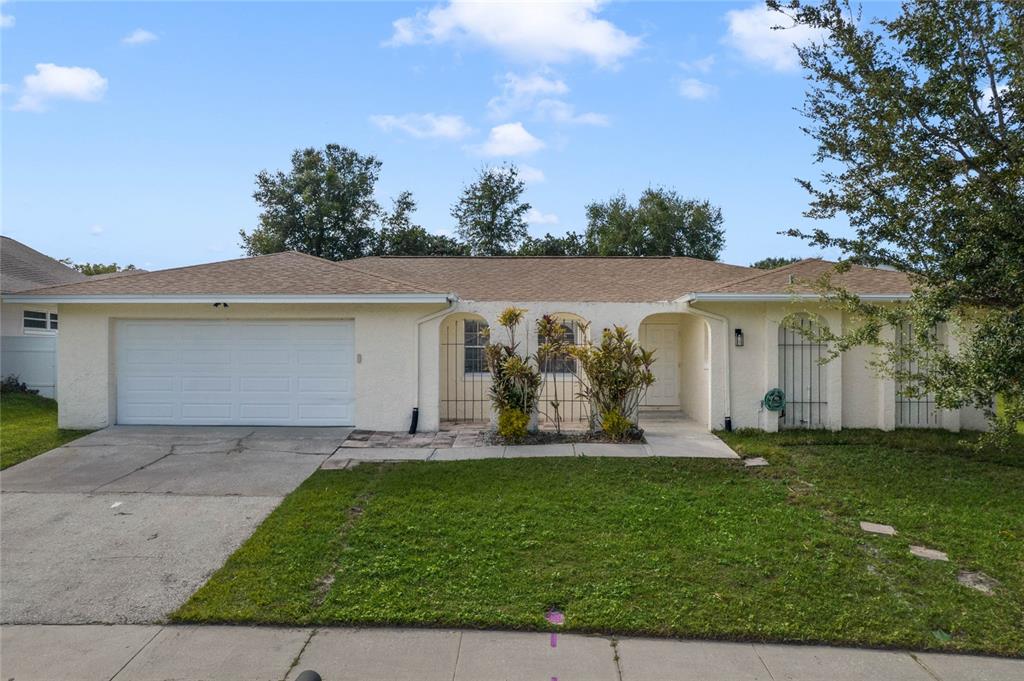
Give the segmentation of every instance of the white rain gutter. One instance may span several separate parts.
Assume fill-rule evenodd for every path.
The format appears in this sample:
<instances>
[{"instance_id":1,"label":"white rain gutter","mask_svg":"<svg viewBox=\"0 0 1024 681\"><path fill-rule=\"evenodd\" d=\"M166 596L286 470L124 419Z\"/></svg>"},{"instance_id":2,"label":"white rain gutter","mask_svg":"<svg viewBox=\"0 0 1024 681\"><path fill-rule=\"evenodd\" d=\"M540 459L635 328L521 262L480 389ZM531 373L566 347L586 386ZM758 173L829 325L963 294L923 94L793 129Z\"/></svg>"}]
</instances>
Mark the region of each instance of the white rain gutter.
<instances>
[{"instance_id":1,"label":"white rain gutter","mask_svg":"<svg viewBox=\"0 0 1024 681\"><path fill-rule=\"evenodd\" d=\"M65 304L209 304L220 302L243 304L322 304L367 303L390 304L413 303L446 303L451 301L451 294L429 293L395 293L391 294L331 294L309 295L244 295L222 294L182 295L31 295L6 295L2 298L7 302L50 304L58 303Z\"/></svg>"},{"instance_id":2,"label":"white rain gutter","mask_svg":"<svg viewBox=\"0 0 1024 681\"><path fill-rule=\"evenodd\" d=\"M415 347L414 358L415 396L415 408L419 410L420 390L421 381L419 361L420 347L420 333L421 325L425 323L436 319L453 311L458 302L458 297L453 294L447 297L448 307L420 318L415 322Z\"/></svg>"}]
</instances>

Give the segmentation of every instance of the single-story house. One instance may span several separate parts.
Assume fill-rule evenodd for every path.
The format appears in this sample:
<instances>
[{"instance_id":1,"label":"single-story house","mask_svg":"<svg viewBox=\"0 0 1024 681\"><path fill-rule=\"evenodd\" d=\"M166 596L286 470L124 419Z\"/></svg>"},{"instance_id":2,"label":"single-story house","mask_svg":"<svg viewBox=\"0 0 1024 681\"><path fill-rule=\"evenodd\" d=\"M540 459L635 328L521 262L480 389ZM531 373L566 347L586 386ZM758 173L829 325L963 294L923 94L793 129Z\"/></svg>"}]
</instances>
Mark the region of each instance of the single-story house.
<instances>
[{"instance_id":1,"label":"single-story house","mask_svg":"<svg viewBox=\"0 0 1024 681\"><path fill-rule=\"evenodd\" d=\"M977 410L940 411L927 399L902 398L893 380L876 376L868 366L873 350L861 347L821 366L825 349L782 323L791 314L806 326L825 324L836 330L848 322L800 281L814 279L832 264L810 259L769 271L682 257L373 257L336 263L293 252L276 254L55 286L19 293L17 303L58 306L61 328L58 344L61 427L97 428L112 424L209 424L352 425L364 429L406 430L417 408L420 430L435 430L444 421L482 421L490 418L483 348L487 334L500 333L496 317L509 305L527 309L526 321L516 335L525 351L536 348L535 321L546 313L562 320L575 343L614 325L623 325L656 354L655 380L643 407L673 412L711 429L752 427L772 431L782 428L904 427L983 428L985 419ZM874 301L900 301L910 296L908 279L897 272L856 267L838 278L851 290ZM580 419L571 364L545 366L545 406L558 390L564 419ZM786 391L787 407L781 414L762 407L764 392L777 387Z\"/></svg>"},{"instance_id":2,"label":"single-story house","mask_svg":"<svg viewBox=\"0 0 1024 681\"><path fill-rule=\"evenodd\" d=\"M21 302L7 302L11 295L37 288L84 281L86 276L62 263L11 238L2 235L0 239L0 377L16 376L30 388L47 397L55 398L57 389L56 353L59 318L57 305L33 301Z\"/></svg>"}]
</instances>

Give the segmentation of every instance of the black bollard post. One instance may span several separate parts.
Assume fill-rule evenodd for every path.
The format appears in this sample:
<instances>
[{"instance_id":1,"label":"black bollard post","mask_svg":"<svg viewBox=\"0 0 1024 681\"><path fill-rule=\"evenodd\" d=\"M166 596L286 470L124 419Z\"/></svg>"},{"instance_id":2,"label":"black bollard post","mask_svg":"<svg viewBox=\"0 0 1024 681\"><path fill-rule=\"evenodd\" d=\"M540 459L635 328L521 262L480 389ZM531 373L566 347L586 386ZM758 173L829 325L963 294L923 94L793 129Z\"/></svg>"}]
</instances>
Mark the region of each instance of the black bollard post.
<instances>
[{"instance_id":1,"label":"black bollard post","mask_svg":"<svg viewBox=\"0 0 1024 681\"><path fill-rule=\"evenodd\" d=\"M302 672L296 677L295 681L323 681L320 675L316 672L312 670L306 670Z\"/></svg>"}]
</instances>

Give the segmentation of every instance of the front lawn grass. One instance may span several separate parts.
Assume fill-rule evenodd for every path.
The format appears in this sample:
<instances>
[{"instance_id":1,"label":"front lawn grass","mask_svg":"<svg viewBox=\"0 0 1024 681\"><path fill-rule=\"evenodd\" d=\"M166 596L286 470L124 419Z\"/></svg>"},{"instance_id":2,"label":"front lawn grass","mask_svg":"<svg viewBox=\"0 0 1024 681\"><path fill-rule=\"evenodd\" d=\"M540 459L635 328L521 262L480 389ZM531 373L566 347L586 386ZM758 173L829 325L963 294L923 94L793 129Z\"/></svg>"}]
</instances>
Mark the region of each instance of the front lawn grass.
<instances>
[{"instance_id":1,"label":"front lawn grass","mask_svg":"<svg viewBox=\"0 0 1024 681\"><path fill-rule=\"evenodd\" d=\"M87 430L66 430L57 428L57 402L34 394L18 393L5 393L0 396L0 470L4 469L43 453L91 432Z\"/></svg>"},{"instance_id":2,"label":"front lawn grass","mask_svg":"<svg viewBox=\"0 0 1024 681\"><path fill-rule=\"evenodd\" d=\"M555 606L567 614L563 630L751 640L794 641L1020 654L1024 649L1024 455L976 455L956 444L959 436L939 432L730 434L725 439L745 455L764 455L772 466L746 469L736 461L679 459L530 459L361 465L349 471L318 471L285 500L225 565L173 617L176 621L321 625L397 625L545 629L544 611ZM981 571L1000 582L992 596L958 584L960 569ZM949 552L949 563L921 560L907 552L912 542ZM866 534L857 527L860 520L892 524L900 531L896 538Z\"/></svg>"}]
</instances>

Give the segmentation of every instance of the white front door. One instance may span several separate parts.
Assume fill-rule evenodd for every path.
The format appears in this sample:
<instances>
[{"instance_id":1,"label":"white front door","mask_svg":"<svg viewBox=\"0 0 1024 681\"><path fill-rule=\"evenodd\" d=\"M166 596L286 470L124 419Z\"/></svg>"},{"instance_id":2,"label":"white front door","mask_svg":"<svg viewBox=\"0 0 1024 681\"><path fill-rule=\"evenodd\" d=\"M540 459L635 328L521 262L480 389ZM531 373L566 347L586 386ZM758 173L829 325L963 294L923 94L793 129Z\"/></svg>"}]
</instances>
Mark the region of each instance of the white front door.
<instances>
[{"instance_id":1,"label":"white front door","mask_svg":"<svg viewBox=\"0 0 1024 681\"><path fill-rule=\"evenodd\" d=\"M641 346L654 352L655 361L652 367L655 378L654 384L649 388L643 406L679 406L679 389L678 385L679 363L679 325L672 323L644 323L640 329Z\"/></svg>"},{"instance_id":2,"label":"white front door","mask_svg":"<svg viewBox=\"0 0 1024 681\"><path fill-rule=\"evenodd\" d=\"M354 323L350 321L213 321L191 320L121 320L116 329L117 422L123 424L242 425L295 425L328 426L354 425Z\"/></svg>"}]
</instances>

